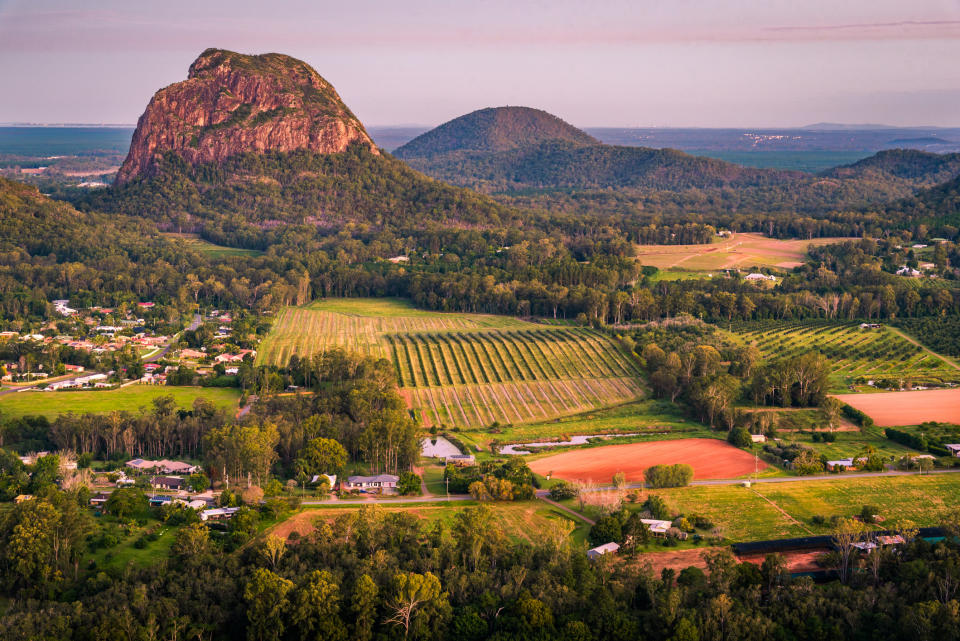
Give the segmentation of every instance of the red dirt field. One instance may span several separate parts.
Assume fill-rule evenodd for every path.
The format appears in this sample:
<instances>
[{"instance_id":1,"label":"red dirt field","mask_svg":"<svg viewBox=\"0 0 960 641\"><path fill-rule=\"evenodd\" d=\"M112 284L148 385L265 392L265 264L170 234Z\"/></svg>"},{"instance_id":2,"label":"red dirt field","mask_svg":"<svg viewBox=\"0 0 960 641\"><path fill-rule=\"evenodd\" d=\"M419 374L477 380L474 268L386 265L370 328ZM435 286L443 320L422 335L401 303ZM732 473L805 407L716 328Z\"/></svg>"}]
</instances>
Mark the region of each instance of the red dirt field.
<instances>
[{"instance_id":1,"label":"red dirt field","mask_svg":"<svg viewBox=\"0 0 960 641\"><path fill-rule=\"evenodd\" d=\"M875 424L881 427L916 425L926 421L933 421L953 423L960 423L960 388L956 389L928 390L905 392L894 392L836 395L837 399L862 411L874 420Z\"/></svg>"},{"instance_id":2,"label":"red dirt field","mask_svg":"<svg viewBox=\"0 0 960 641\"><path fill-rule=\"evenodd\" d=\"M643 470L653 465L685 463L693 466L695 479L725 479L741 477L753 473L755 462L753 456L720 440L695 438L642 443L603 446L569 451L530 461L529 466L535 473L570 480L587 480L608 481L616 472L623 472L631 483L643 481ZM761 461L758 469L766 469L766 465Z\"/></svg>"}]
</instances>

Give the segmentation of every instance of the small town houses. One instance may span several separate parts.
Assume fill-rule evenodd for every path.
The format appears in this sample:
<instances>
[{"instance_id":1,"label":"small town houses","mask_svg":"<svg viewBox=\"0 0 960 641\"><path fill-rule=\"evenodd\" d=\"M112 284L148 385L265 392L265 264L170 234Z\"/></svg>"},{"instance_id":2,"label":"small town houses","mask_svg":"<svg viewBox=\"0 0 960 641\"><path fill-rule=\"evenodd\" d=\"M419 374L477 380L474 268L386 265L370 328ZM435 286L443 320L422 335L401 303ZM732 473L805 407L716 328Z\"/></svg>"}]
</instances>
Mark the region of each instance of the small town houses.
<instances>
[{"instance_id":1,"label":"small town houses","mask_svg":"<svg viewBox=\"0 0 960 641\"><path fill-rule=\"evenodd\" d=\"M139 473L152 472L156 472L162 474L194 474L202 469L198 466L183 462L164 459L162 460L149 460L138 458L129 461L125 464L127 468Z\"/></svg>"}]
</instances>

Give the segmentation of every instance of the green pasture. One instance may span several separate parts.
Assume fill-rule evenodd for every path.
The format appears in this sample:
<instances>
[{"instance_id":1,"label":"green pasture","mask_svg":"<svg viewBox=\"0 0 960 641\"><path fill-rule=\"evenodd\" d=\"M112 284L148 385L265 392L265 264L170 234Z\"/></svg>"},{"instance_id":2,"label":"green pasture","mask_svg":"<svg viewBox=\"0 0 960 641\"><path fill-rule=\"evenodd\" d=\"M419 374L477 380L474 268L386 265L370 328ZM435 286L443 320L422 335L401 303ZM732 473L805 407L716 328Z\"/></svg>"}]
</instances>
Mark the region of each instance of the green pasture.
<instances>
[{"instance_id":1,"label":"green pasture","mask_svg":"<svg viewBox=\"0 0 960 641\"><path fill-rule=\"evenodd\" d=\"M830 534L830 524L816 525L811 521L814 516L833 517L850 517L860 512L863 505L876 506L884 520L878 527L891 528L912 524L918 526L936 526L944 512L960 506L960 475L951 473L878 477L859 477L854 474L839 477L835 480L811 481L798 480L788 482L754 484L752 488L737 486L694 486L683 488L653 490L643 493L661 495L677 513L705 515L722 528L724 537L733 542ZM630 504L630 509L640 509L638 505Z\"/></svg>"},{"instance_id":2,"label":"green pasture","mask_svg":"<svg viewBox=\"0 0 960 641\"><path fill-rule=\"evenodd\" d=\"M187 247L215 259L233 257L253 257L262 255L263 251L239 248L234 248L213 244L193 234L188 234L166 233L165 236L179 240L184 243Z\"/></svg>"},{"instance_id":3,"label":"green pasture","mask_svg":"<svg viewBox=\"0 0 960 641\"><path fill-rule=\"evenodd\" d=\"M702 424L685 417L677 405L666 400L645 399L556 419L519 425L505 425L491 429L458 431L456 437L469 445L481 447L484 452L489 451L489 441L496 440L503 444L565 439L571 436L589 434L614 434L639 433L631 441L702 437L717 437L718 433L712 432Z\"/></svg>"},{"instance_id":4,"label":"green pasture","mask_svg":"<svg viewBox=\"0 0 960 641\"><path fill-rule=\"evenodd\" d=\"M241 392L234 388L216 388L140 385L132 385L127 387L111 390L69 391L42 392L38 391L19 392L0 396L0 410L5 416L14 417L29 415L41 415L50 418L69 412L78 413L107 413L115 411L127 411L134 412L142 408L151 408L154 399L164 396L172 396L179 407L189 409L197 398L203 398L224 409L236 409Z\"/></svg>"}]
</instances>

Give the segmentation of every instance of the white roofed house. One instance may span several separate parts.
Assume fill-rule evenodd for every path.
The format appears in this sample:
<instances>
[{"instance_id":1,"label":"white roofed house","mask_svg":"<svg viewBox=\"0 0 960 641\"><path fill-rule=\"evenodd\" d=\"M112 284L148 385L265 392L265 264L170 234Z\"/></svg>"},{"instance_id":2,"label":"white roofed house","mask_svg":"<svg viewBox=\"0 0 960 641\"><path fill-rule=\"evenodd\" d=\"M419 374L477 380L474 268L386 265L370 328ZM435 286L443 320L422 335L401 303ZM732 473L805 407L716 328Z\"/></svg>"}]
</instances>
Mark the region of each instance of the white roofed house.
<instances>
[{"instance_id":1,"label":"white roofed house","mask_svg":"<svg viewBox=\"0 0 960 641\"><path fill-rule=\"evenodd\" d=\"M951 452L952 455L956 457L960 457L960 444L945 444L944 446L947 450Z\"/></svg>"}]
</instances>

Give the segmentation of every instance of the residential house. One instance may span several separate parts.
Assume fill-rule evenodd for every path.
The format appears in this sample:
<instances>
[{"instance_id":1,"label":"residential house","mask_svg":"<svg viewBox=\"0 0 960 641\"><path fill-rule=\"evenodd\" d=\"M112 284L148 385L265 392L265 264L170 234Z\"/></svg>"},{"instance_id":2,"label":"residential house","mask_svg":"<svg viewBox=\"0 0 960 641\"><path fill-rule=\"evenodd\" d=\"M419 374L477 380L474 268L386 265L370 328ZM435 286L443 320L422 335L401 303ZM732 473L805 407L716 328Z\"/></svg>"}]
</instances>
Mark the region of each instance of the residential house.
<instances>
[{"instance_id":1,"label":"residential house","mask_svg":"<svg viewBox=\"0 0 960 641\"><path fill-rule=\"evenodd\" d=\"M99 492L89 499L90 505L94 507L101 508L106 502L109 498L110 494L109 492Z\"/></svg>"},{"instance_id":2,"label":"residential house","mask_svg":"<svg viewBox=\"0 0 960 641\"><path fill-rule=\"evenodd\" d=\"M764 443L767 439L765 435L761 434L750 434L752 443Z\"/></svg>"},{"instance_id":3,"label":"residential house","mask_svg":"<svg viewBox=\"0 0 960 641\"><path fill-rule=\"evenodd\" d=\"M610 542L591 549L587 550L587 557L591 560L596 560L607 554L616 554L621 546L614 542Z\"/></svg>"},{"instance_id":4,"label":"residential house","mask_svg":"<svg viewBox=\"0 0 960 641\"><path fill-rule=\"evenodd\" d=\"M236 507L225 507L223 508L216 508L204 510L200 512L200 518L202 521L215 520L226 520L231 518L240 508Z\"/></svg>"},{"instance_id":5,"label":"residential house","mask_svg":"<svg viewBox=\"0 0 960 641\"><path fill-rule=\"evenodd\" d=\"M751 273L744 277L744 280L752 282L767 281L775 281L776 277L772 275L766 275L758 273Z\"/></svg>"},{"instance_id":6,"label":"residential house","mask_svg":"<svg viewBox=\"0 0 960 641\"><path fill-rule=\"evenodd\" d=\"M350 491L357 490L361 491L378 490L395 490L400 477L395 475L385 474L372 476L350 476L344 485L343 489Z\"/></svg>"},{"instance_id":7,"label":"residential house","mask_svg":"<svg viewBox=\"0 0 960 641\"><path fill-rule=\"evenodd\" d=\"M186 486L186 482L182 477L176 476L155 476L150 479L151 486L158 489L179 490Z\"/></svg>"},{"instance_id":8,"label":"residential house","mask_svg":"<svg viewBox=\"0 0 960 641\"><path fill-rule=\"evenodd\" d=\"M945 444L944 447L954 456L960 457L960 444Z\"/></svg>"},{"instance_id":9,"label":"residential house","mask_svg":"<svg viewBox=\"0 0 960 641\"><path fill-rule=\"evenodd\" d=\"M35 497L33 495L25 494L20 494L14 498L15 504L19 504L29 500L31 500Z\"/></svg>"}]
</instances>

